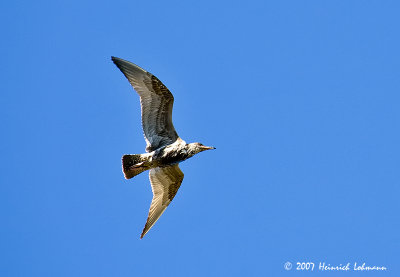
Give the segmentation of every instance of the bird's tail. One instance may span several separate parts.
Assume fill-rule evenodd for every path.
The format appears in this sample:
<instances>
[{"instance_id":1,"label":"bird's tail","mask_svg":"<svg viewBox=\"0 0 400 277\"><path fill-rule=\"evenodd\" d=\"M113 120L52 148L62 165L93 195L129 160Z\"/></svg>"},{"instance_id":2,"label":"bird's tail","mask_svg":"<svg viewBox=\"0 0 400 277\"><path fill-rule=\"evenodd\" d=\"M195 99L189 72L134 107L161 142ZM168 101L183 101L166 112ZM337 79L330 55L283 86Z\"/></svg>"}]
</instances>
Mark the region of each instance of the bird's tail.
<instances>
[{"instance_id":1,"label":"bird's tail","mask_svg":"<svg viewBox=\"0 0 400 277\"><path fill-rule=\"evenodd\" d=\"M146 154L134 154L132 155L123 155L122 160L122 167L125 178L128 179L132 178L137 175L151 168L151 167L148 161L149 159Z\"/></svg>"}]
</instances>

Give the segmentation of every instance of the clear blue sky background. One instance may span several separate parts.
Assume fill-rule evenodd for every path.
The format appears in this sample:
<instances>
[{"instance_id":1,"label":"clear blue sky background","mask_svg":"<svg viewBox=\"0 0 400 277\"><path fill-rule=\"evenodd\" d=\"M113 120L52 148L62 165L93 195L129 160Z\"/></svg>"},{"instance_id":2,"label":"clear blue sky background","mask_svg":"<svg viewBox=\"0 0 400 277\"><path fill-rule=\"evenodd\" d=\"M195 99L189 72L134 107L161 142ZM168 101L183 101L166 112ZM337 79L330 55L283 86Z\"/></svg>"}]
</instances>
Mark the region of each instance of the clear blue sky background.
<instances>
[{"instance_id":1,"label":"clear blue sky background","mask_svg":"<svg viewBox=\"0 0 400 277\"><path fill-rule=\"evenodd\" d=\"M400 160L400 77L400 5L398 1L87 1L16 1L1 1L0 8L1 53L0 144L0 216L0 276L69 276L337 276L345 273L307 272L286 271L283 266L286 262L324 262L334 265L356 262L388 267L389 271L378 273L346 273L353 276L399 276L400 238L399 212ZM125 181L121 171L120 157L127 153L143 153L145 145L140 124L139 98L121 73L110 60L111 55L130 60L155 74L175 94L174 123L180 136L188 142L196 141L215 146L218 150L203 153L181 164L185 179L175 199L154 227L143 240L138 239L146 219L152 195L147 173Z\"/></svg>"}]
</instances>

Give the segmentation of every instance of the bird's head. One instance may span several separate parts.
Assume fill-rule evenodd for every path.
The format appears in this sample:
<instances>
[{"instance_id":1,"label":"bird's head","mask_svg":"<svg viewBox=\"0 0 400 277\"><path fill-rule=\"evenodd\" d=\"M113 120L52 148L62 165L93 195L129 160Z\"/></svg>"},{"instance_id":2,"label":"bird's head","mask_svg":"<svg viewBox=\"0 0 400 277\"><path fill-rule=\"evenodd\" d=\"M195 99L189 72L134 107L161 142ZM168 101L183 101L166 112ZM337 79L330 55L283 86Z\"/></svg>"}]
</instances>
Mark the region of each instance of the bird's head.
<instances>
[{"instance_id":1,"label":"bird's head","mask_svg":"<svg viewBox=\"0 0 400 277\"><path fill-rule=\"evenodd\" d=\"M201 152L207 150L215 149L215 147L205 146L203 144L196 142L194 143L189 143L188 146L188 151L193 155Z\"/></svg>"}]
</instances>

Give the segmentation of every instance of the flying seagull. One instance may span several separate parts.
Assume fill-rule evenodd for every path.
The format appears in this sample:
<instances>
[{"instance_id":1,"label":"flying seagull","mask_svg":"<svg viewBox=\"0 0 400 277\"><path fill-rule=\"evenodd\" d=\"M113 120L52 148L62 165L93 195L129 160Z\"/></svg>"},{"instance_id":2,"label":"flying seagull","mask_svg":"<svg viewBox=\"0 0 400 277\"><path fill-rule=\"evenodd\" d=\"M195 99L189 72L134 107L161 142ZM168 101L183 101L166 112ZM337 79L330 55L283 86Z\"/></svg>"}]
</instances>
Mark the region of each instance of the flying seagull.
<instances>
[{"instance_id":1,"label":"flying seagull","mask_svg":"<svg viewBox=\"0 0 400 277\"><path fill-rule=\"evenodd\" d=\"M205 146L200 143L187 143L179 137L172 123L172 113L174 98L172 94L162 82L155 76L136 65L121 58L111 57L116 66L121 70L132 86L140 96L142 124L145 139L147 145L145 154L123 155L122 160L122 167L125 178L129 179L149 169L149 177L152 189L153 196L146 224L141 235L141 239L149 231L162 214L173 199L177 192L185 176L179 167L179 163L193 156L198 153L207 150L216 148Z\"/></svg>"}]
</instances>

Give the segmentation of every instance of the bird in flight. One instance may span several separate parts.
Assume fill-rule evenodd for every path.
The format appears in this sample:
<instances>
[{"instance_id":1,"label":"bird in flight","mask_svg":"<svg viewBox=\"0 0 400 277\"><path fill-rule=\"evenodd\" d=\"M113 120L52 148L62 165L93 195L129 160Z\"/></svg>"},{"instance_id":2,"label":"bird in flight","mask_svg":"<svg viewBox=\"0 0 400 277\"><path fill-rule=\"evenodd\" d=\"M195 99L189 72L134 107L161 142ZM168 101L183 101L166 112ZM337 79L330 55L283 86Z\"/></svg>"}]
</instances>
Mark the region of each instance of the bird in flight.
<instances>
[{"instance_id":1,"label":"bird in flight","mask_svg":"<svg viewBox=\"0 0 400 277\"><path fill-rule=\"evenodd\" d=\"M125 76L136 91L140 95L142 126L147 146L145 154L122 155L122 167L125 178L129 179L149 169L149 175L153 196L146 224L141 235L141 239L149 231L165 210L175 196L185 176L179 167L179 163L205 150L215 149L215 147L209 147L197 142L193 143L187 143L179 137L172 123L172 113L174 98L172 94L162 82L155 76L136 65L128 61L115 57L111 57L112 60Z\"/></svg>"}]
</instances>

